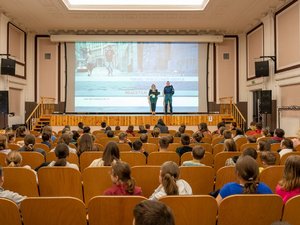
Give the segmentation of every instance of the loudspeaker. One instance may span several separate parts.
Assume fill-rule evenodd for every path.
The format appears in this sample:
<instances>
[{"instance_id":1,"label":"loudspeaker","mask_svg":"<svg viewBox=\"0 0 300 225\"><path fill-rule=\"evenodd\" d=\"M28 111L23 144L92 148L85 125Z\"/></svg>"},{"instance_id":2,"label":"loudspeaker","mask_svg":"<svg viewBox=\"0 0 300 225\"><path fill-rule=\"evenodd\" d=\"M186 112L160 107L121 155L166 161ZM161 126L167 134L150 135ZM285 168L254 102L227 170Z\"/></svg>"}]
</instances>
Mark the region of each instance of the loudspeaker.
<instances>
[{"instance_id":1,"label":"loudspeaker","mask_svg":"<svg viewBox=\"0 0 300 225\"><path fill-rule=\"evenodd\" d=\"M6 75L15 75L15 60L2 58L1 61L1 74Z\"/></svg>"},{"instance_id":2,"label":"loudspeaker","mask_svg":"<svg viewBox=\"0 0 300 225\"><path fill-rule=\"evenodd\" d=\"M269 76L269 61L257 61L259 62L255 62L255 76L258 77L264 77Z\"/></svg>"},{"instance_id":3,"label":"loudspeaker","mask_svg":"<svg viewBox=\"0 0 300 225\"><path fill-rule=\"evenodd\" d=\"M0 113L8 114L9 113L9 109L7 108L9 108L8 95L8 91L0 91Z\"/></svg>"},{"instance_id":4,"label":"loudspeaker","mask_svg":"<svg viewBox=\"0 0 300 225\"><path fill-rule=\"evenodd\" d=\"M272 112L272 91L270 90L262 90L260 93L260 99L259 112L263 114L271 114Z\"/></svg>"}]
</instances>

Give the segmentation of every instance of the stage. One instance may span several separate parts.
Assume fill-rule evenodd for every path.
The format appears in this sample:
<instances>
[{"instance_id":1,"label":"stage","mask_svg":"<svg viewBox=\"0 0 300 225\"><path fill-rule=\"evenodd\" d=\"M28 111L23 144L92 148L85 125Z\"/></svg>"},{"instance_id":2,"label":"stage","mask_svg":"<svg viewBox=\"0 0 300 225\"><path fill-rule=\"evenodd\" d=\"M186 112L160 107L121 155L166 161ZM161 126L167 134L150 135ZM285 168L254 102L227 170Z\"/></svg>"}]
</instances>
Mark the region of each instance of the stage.
<instances>
[{"instance_id":1,"label":"stage","mask_svg":"<svg viewBox=\"0 0 300 225\"><path fill-rule=\"evenodd\" d=\"M105 121L109 126L115 126L117 125L122 126L126 126L131 125L136 126L148 124L153 125L157 123L158 119L162 118L167 126L179 126L180 124L184 124L188 126L195 126L202 122L208 123L208 126L215 126L225 118L229 118L231 115L223 114L175 114L171 115L159 114L154 115L146 114L83 114L50 114L50 122L51 126L63 126L65 125L76 126L79 122L83 122L87 126L100 126L101 122Z\"/></svg>"}]
</instances>

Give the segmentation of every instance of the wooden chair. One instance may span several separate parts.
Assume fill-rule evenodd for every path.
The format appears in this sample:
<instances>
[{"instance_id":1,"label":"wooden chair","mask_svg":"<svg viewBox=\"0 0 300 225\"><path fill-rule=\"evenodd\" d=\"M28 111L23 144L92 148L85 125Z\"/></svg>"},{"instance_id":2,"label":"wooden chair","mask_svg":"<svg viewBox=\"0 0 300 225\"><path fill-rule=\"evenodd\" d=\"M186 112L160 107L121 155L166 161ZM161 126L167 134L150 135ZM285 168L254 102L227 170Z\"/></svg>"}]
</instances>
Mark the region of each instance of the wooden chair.
<instances>
[{"instance_id":1,"label":"wooden chair","mask_svg":"<svg viewBox=\"0 0 300 225\"><path fill-rule=\"evenodd\" d=\"M267 141L271 139L271 137L261 137L256 141Z\"/></svg>"},{"instance_id":2,"label":"wooden chair","mask_svg":"<svg viewBox=\"0 0 300 225\"><path fill-rule=\"evenodd\" d=\"M159 166L163 164L164 162L168 161L172 161L180 165L180 159L179 155L175 152L153 152L151 153L150 153L147 160L147 164L150 165L159 165Z\"/></svg>"},{"instance_id":3,"label":"wooden chair","mask_svg":"<svg viewBox=\"0 0 300 225\"><path fill-rule=\"evenodd\" d=\"M43 142L43 139L38 137L35 138L35 143L39 143Z\"/></svg>"},{"instance_id":4,"label":"wooden chair","mask_svg":"<svg viewBox=\"0 0 300 225\"><path fill-rule=\"evenodd\" d=\"M185 134L190 135L188 136L192 136L194 132L193 130L185 130Z\"/></svg>"},{"instance_id":5,"label":"wooden chair","mask_svg":"<svg viewBox=\"0 0 300 225\"><path fill-rule=\"evenodd\" d=\"M129 140L133 143L135 141L141 139L138 137L128 137Z\"/></svg>"},{"instance_id":6,"label":"wooden chair","mask_svg":"<svg viewBox=\"0 0 300 225\"><path fill-rule=\"evenodd\" d=\"M89 225L102 225L106 224L113 225L131 225L133 220L133 210L136 204L140 203L142 201L146 200L146 198L139 196L98 196L91 199L88 205L89 219Z\"/></svg>"},{"instance_id":7,"label":"wooden chair","mask_svg":"<svg viewBox=\"0 0 300 225\"><path fill-rule=\"evenodd\" d=\"M194 195L190 196L165 196L158 200L168 205L172 209L174 216L176 225L197 225L201 224L210 225L215 225L216 223L217 210L218 208L216 200L210 196L205 196Z\"/></svg>"},{"instance_id":8,"label":"wooden chair","mask_svg":"<svg viewBox=\"0 0 300 225\"><path fill-rule=\"evenodd\" d=\"M170 135L174 136L175 135L177 131L175 130L169 130L169 135Z\"/></svg>"},{"instance_id":9,"label":"wooden chair","mask_svg":"<svg viewBox=\"0 0 300 225\"><path fill-rule=\"evenodd\" d=\"M214 168L216 173L220 168L221 168L225 166L225 163L228 158L232 158L234 156L239 156L242 154L239 152L222 152L215 155L214 160Z\"/></svg>"},{"instance_id":10,"label":"wooden chair","mask_svg":"<svg viewBox=\"0 0 300 225\"><path fill-rule=\"evenodd\" d=\"M257 149L257 143L244 143L246 144L242 144L240 147L240 152L242 152L247 148L252 148Z\"/></svg>"},{"instance_id":11,"label":"wooden chair","mask_svg":"<svg viewBox=\"0 0 300 225\"><path fill-rule=\"evenodd\" d=\"M146 165L146 157L143 153L139 152L121 152L121 157L120 155L121 160L128 163L131 167L134 166Z\"/></svg>"},{"instance_id":12,"label":"wooden chair","mask_svg":"<svg viewBox=\"0 0 300 225\"><path fill-rule=\"evenodd\" d=\"M300 155L300 152L294 152L296 151L292 152L291 152L283 155L280 159L280 165L284 165L286 161L287 158L292 155Z\"/></svg>"},{"instance_id":13,"label":"wooden chair","mask_svg":"<svg viewBox=\"0 0 300 225\"><path fill-rule=\"evenodd\" d=\"M270 166L266 168L260 173L259 180L264 183L268 185L271 189L274 194L275 192L276 187L278 183L281 179L282 179L284 170L284 166L280 165L276 166Z\"/></svg>"},{"instance_id":14,"label":"wooden chair","mask_svg":"<svg viewBox=\"0 0 300 225\"><path fill-rule=\"evenodd\" d=\"M176 152L176 149L181 146L183 145L180 143L170 143L167 149L169 151Z\"/></svg>"},{"instance_id":15,"label":"wooden chair","mask_svg":"<svg viewBox=\"0 0 300 225\"><path fill-rule=\"evenodd\" d=\"M213 155L211 153L207 152L206 151L204 156L200 161L201 163L207 166L210 166L210 168L213 164ZM191 152L188 152L184 153L181 157L181 164L185 161L189 161L193 159L192 154Z\"/></svg>"},{"instance_id":16,"label":"wooden chair","mask_svg":"<svg viewBox=\"0 0 300 225\"><path fill-rule=\"evenodd\" d=\"M191 167L182 166L181 168L180 166L180 177L188 182L192 188L193 194L197 195L208 194L213 191L214 185L214 177L215 173L213 168L207 166Z\"/></svg>"},{"instance_id":17,"label":"wooden chair","mask_svg":"<svg viewBox=\"0 0 300 225\"><path fill-rule=\"evenodd\" d=\"M20 145L12 143L9 143L7 146L8 149L15 150L17 151L18 150L21 148Z\"/></svg>"},{"instance_id":18,"label":"wooden chair","mask_svg":"<svg viewBox=\"0 0 300 225\"><path fill-rule=\"evenodd\" d=\"M51 197L66 196L75 197L79 199L83 200L82 188L81 179L81 173L77 170L72 168L64 167L44 167L39 169L38 174L39 186L40 192L40 196L47 197Z\"/></svg>"},{"instance_id":19,"label":"wooden chair","mask_svg":"<svg viewBox=\"0 0 300 225\"><path fill-rule=\"evenodd\" d=\"M22 156L22 166L27 165L28 165L33 169L37 168L39 166L46 161L45 160L44 156L41 153L37 152L33 152L27 151L29 152L20 152L20 153Z\"/></svg>"},{"instance_id":20,"label":"wooden chair","mask_svg":"<svg viewBox=\"0 0 300 225\"><path fill-rule=\"evenodd\" d=\"M86 204L87 205L90 199L98 195L102 195L106 189L107 189L112 186L111 176L110 178L111 167L109 166L105 166L103 167L91 167L87 168L82 172L82 176L84 195L84 200Z\"/></svg>"},{"instance_id":21,"label":"wooden chair","mask_svg":"<svg viewBox=\"0 0 300 225\"><path fill-rule=\"evenodd\" d=\"M218 225L242 225L265 225L270 224L281 219L282 210L283 206L283 202L280 196L271 194L265 194L267 195L259 194L253 194L249 195L233 195L226 198L222 200L219 206L218 217Z\"/></svg>"},{"instance_id":22,"label":"wooden chair","mask_svg":"<svg viewBox=\"0 0 300 225\"><path fill-rule=\"evenodd\" d=\"M206 143L211 144L212 140L212 139L213 138L209 137L204 136L201 141L204 143Z\"/></svg>"},{"instance_id":23,"label":"wooden chair","mask_svg":"<svg viewBox=\"0 0 300 225\"><path fill-rule=\"evenodd\" d=\"M277 152L280 148L281 143L272 143L271 146L271 151Z\"/></svg>"},{"instance_id":24,"label":"wooden chair","mask_svg":"<svg viewBox=\"0 0 300 225\"><path fill-rule=\"evenodd\" d=\"M35 150L36 148L43 149L46 153L50 152L50 150L49 146L48 146L45 144L40 143L36 143L34 146Z\"/></svg>"},{"instance_id":25,"label":"wooden chair","mask_svg":"<svg viewBox=\"0 0 300 225\"><path fill-rule=\"evenodd\" d=\"M296 146L294 150L298 152L300 152L300 144Z\"/></svg>"},{"instance_id":26,"label":"wooden chair","mask_svg":"<svg viewBox=\"0 0 300 225\"><path fill-rule=\"evenodd\" d=\"M143 143L143 146L144 150L148 152L149 153L154 152L158 152L158 146L156 144L150 143Z\"/></svg>"},{"instance_id":27,"label":"wooden chair","mask_svg":"<svg viewBox=\"0 0 300 225\"><path fill-rule=\"evenodd\" d=\"M73 153L69 153L69 156L66 158L69 163L71 163L75 164L79 166L79 160L77 154ZM55 154L55 152L48 152L46 156L46 162L49 162L57 160L57 158Z\"/></svg>"},{"instance_id":28,"label":"wooden chair","mask_svg":"<svg viewBox=\"0 0 300 225\"><path fill-rule=\"evenodd\" d=\"M0 165L3 167L7 166L6 163L6 158L7 154L0 152Z\"/></svg>"},{"instance_id":29,"label":"wooden chair","mask_svg":"<svg viewBox=\"0 0 300 225\"><path fill-rule=\"evenodd\" d=\"M102 145L98 143L95 143L93 144L95 147L96 145L100 152L101 150L103 153L104 149L103 145Z\"/></svg>"},{"instance_id":30,"label":"wooden chair","mask_svg":"<svg viewBox=\"0 0 300 225\"><path fill-rule=\"evenodd\" d=\"M22 222L18 206L12 201L8 199L2 198L0 198L0 224L7 225L22 225Z\"/></svg>"},{"instance_id":31,"label":"wooden chair","mask_svg":"<svg viewBox=\"0 0 300 225\"><path fill-rule=\"evenodd\" d=\"M3 171L5 175L5 182L3 183L3 187L5 190L9 190L20 194L25 196L32 197L38 197L39 195L37 180L37 179L36 175L34 171L30 169L21 167L5 167L4 166Z\"/></svg>"},{"instance_id":32,"label":"wooden chair","mask_svg":"<svg viewBox=\"0 0 300 225\"><path fill-rule=\"evenodd\" d=\"M226 184L230 182L234 182L237 181L237 175L236 177L235 167L233 166L227 166L220 168L216 173L215 190L219 190L220 189Z\"/></svg>"},{"instance_id":33,"label":"wooden chair","mask_svg":"<svg viewBox=\"0 0 300 225\"><path fill-rule=\"evenodd\" d=\"M132 149L128 143L124 143L122 144L118 144L119 150L120 152L127 151L127 152L132 151Z\"/></svg>"},{"instance_id":34,"label":"wooden chair","mask_svg":"<svg viewBox=\"0 0 300 225\"><path fill-rule=\"evenodd\" d=\"M159 143L159 138L149 137L148 140L149 143L152 143L157 145L158 147Z\"/></svg>"},{"instance_id":35,"label":"wooden chair","mask_svg":"<svg viewBox=\"0 0 300 225\"><path fill-rule=\"evenodd\" d=\"M108 144L106 143L112 142L116 142L119 140L116 138L112 138L102 137L104 138L96 139L95 143L101 144L104 148L106 148L104 147Z\"/></svg>"},{"instance_id":36,"label":"wooden chair","mask_svg":"<svg viewBox=\"0 0 300 225\"><path fill-rule=\"evenodd\" d=\"M217 144L221 142L223 139L224 141L224 137L217 137L213 138L211 144L213 148L216 144Z\"/></svg>"},{"instance_id":37,"label":"wooden chair","mask_svg":"<svg viewBox=\"0 0 300 225\"><path fill-rule=\"evenodd\" d=\"M213 149L211 144L207 143L202 143L194 145L197 146L195 145L200 146L204 148L205 150L205 152L213 153Z\"/></svg>"},{"instance_id":38,"label":"wooden chair","mask_svg":"<svg viewBox=\"0 0 300 225\"><path fill-rule=\"evenodd\" d=\"M174 137L173 139L173 143L181 143L181 137Z\"/></svg>"},{"instance_id":39,"label":"wooden chair","mask_svg":"<svg viewBox=\"0 0 300 225\"><path fill-rule=\"evenodd\" d=\"M80 200L75 198L69 197L58 197L54 198L48 197L37 197L33 198L26 198L22 203L20 207L24 225L68 225L87 225L86 216L86 211L84 203Z\"/></svg>"},{"instance_id":40,"label":"wooden chair","mask_svg":"<svg viewBox=\"0 0 300 225\"><path fill-rule=\"evenodd\" d=\"M242 137L238 139L235 141L235 142L237 150L238 151L240 151L240 148L242 145L247 143L247 138L246 137Z\"/></svg>"},{"instance_id":41,"label":"wooden chair","mask_svg":"<svg viewBox=\"0 0 300 225\"><path fill-rule=\"evenodd\" d=\"M282 221L287 222L290 224L295 225L300 225L299 215L300 201L300 197L299 195L289 199L285 204L282 219Z\"/></svg>"},{"instance_id":42,"label":"wooden chair","mask_svg":"<svg viewBox=\"0 0 300 225\"><path fill-rule=\"evenodd\" d=\"M226 151L225 150L225 145L223 143L219 143L213 146L213 154L214 156L219 153L222 152Z\"/></svg>"},{"instance_id":43,"label":"wooden chair","mask_svg":"<svg viewBox=\"0 0 300 225\"><path fill-rule=\"evenodd\" d=\"M80 170L83 171L84 171L84 169L88 167L95 159L102 158L103 154L103 152L93 151L85 151L87 152L83 152L80 156L79 161L80 159Z\"/></svg>"},{"instance_id":44,"label":"wooden chair","mask_svg":"<svg viewBox=\"0 0 300 225\"><path fill-rule=\"evenodd\" d=\"M154 191L159 185L159 178L160 170L160 166L134 166L136 167L132 167L132 176L135 180L136 181L136 185L141 187L143 196L147 197L147 198L151 196L151 195Z\"/></svg>"}]
</instances>

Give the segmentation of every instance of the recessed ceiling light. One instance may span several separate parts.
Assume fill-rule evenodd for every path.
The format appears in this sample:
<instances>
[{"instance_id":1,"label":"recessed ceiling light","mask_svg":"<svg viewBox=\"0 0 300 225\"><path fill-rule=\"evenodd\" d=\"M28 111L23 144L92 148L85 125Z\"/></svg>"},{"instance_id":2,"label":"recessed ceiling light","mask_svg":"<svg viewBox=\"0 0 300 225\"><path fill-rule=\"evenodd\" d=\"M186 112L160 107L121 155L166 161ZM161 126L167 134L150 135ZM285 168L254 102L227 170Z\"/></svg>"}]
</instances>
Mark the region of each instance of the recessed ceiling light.
<instances>
[{"instance_id":1,"label":"recessed ceiling light","mask_svg":"<svg viewBox=\"0 0 300 225\"><path fill-rule=\"evenodd\" d=\"M172 10L204 10L209 1L210 0L153 0L149 1L141 0L62 0L63 2L69 10L97 10L95 11L102 10L153 10L157 11Z\"/></svg>"}]
</instances>

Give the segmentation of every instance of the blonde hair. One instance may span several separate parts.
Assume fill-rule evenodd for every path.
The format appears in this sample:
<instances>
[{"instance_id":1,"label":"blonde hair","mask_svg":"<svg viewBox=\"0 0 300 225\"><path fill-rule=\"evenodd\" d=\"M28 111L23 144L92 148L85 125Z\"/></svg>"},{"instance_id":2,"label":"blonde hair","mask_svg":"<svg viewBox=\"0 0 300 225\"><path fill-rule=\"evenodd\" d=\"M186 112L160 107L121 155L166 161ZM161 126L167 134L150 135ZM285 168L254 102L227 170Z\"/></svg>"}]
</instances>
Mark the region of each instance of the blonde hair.
<instances>
[{"instance_id":1,"label":"blonde hair","mask_svg":"<svg viewBox=\"0 0 300 225\"><path fill-rule=\"evenodd\" d=\"M7 167L20 167L22 162L22 158L21 154L17 151L11 151L6 157L6 161Z\"/></svg>"},{"instance_id":2,"label":"blonde hair","mask_svg":"<svg viewBox=\"0 0 300 225\"><path fill-rule=\"evenodd\" d=\"M279 181L279 185L284 189L287 191L290 191L296 188L300 187L300 156L296 155L292 155L288 157L285 164L284 172L282 180Z\"/></svg>"},{"instance_id":3,"label":"blonde hair","mask_svg":"<svg viewBox=\"0 0 300 225\"><path fill-rule=\"evenodd\" d=\"M178 187L176 183L177 179L178 180L180 172L179 169L178 165L174 162L170 161L166 161L168 162L163 163L161 167L161 176L162 184L167 195L177 195L179 194Z\"/></svg>"}]
</instances>

